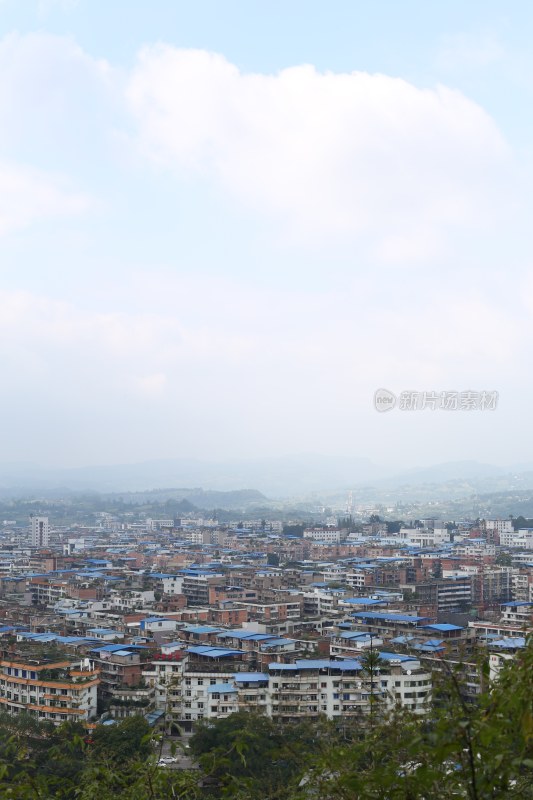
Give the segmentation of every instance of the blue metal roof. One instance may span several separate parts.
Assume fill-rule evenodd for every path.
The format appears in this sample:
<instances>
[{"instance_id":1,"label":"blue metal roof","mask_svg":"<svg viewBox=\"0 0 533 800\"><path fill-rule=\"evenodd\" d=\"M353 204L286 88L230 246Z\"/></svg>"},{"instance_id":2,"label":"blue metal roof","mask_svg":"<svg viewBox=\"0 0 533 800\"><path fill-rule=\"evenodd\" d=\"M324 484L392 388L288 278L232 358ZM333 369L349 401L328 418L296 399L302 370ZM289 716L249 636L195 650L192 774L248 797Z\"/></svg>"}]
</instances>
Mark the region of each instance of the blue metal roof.
<instances>
[{"instance_id":1,"label":"blue metal roof","mask_svg":"<svg viewBox=\"0 0 533 800\"><path fill-rule=\"evenodd\" d=\"M354 612L351 616L367 619L372 619L390 622L411 622L416 623L430 619L430 617L426 617L396 613L361 611L363 612Z\"/></svg>"},{"instance_id":2,"label":"blue metal roof","mask_svg":"<svg viewBox=\"0 0 533 800\"><path fill-rule=\"evenodd\" d=\"M271 634L256 633L244 630L229 630L225 631L220 631L219 638L235 638L243 640L256 640L258 641L277 638L275 635Z\"/></svg>"},{"instance_id":3,"label":"blue metal roof","mask_svg":"<svg viewBox=\"0 0 533 800\"><path fill-rule=\"evenodd\" d=\"M390 640L391 643L400 644L406 644L411 642L416 638L412 635L401 635L399 636L394 638Z\"/></svg>"},{"instance_id":4,"label":"blue metal roof","mask_svg":"<svg viewBox=\"0 0 533 800\"><path fill-rule=\"evenodd\" d=\"M106 634L116 636L125 636L124 632L118 631L112 629L102 628L92 628L87 631L88 633L101 634Z\"/></svg>"},{"instance_id":5,"label":"blue metal roof","mask_svg":"<svg viewBox=\"0 0 533 800\"><path fill-rule=\"evenodd\" d=\"M209 694L215 692L222 693L237 693L238 689L233 684L223 683L219 684L214 684L209 686L207 690Z\"/></svg>"},{"instance_id":6,"label":"blue metal roof","mask_svg":"<svg viewBox=\"0 0 533 800\"><path fill-rule=\"evenodd\" d=\"M382 605L386 603L386 601L365 597L363 598L354 597L350 598L346 598L342 600L343 603L347 603L357 605L365 605L369 606L378 605Z\"/></svg>"},{"instance_id":7,"label":"blue metal roof","mask_svg":"<svg viewBox=\"0 0 533 800\"><path fill-rule=\"evenodd\" d=\"M307 659L303 660L298 660L293 664L282 664L275 662L269 663L269 669L293 670L318 669L331 669L345 671L356 670L360 670L361 666L359 660L349 659L342 660L320 659Z\"/></svg>"},{"instance_id":8,"label":"blue metal roof","mask_svg":"<svg viewBox=\"0 0 533 800\"><path fill-rule=\"evenodd\" d=\"M278 638L265 642L261 645L261 649L264 650L277 646L294 644L296 640L284 638Z\"/></svg>"},{"instance_id":9,"label":"blue metal roof","mask_svg":"<svg viewBox=\"0 0 533 800\"><path fill-rule=\"evenodd\" d=\"M491 647L496 647L504 649L520 649L525 647L525 637L509 637L489 642Z\"/></svg>"},{"instance_id":10,"label":"blue metal roof","mask_svg":"<svg viewBox=\"0 0 533 800\"><path fill-rule=\"evenodd\" d=\"M379 656L382 660L389 661L395 661L404 662L416 660L412 656L395 653L385 652L380 652Z\"/></svg>"},{"instance_id":11,"label":"blue metal roof","mask_svg":"<svg viewBox=\"0 0 533 800\"><path fill-rule=\"evenodd\" d=\"M446 623L437 623L425 625L420 627L437 631L443 632L447 632L457 630L464 630L464 627Z\"/></svg>"},{"instance_id":12,"label":"blue metal roof","mask_svg":"<svg viewBox=\"0 0 533 800\"><path fill-rule=\"evenodd\" d=\"M361 632L350 630L348 631L344 631L340 634L340 638L348 640L352 640L359 639L364 640L374 638L367 632Z\"/></svg>"},{"instance_id":13,"label":"blue metal roof","mask_svg":"<svg viewBox=\"0 0 533 800\"><path fill-rule=\"evenodd\" d=\"M206 625L201 625L195 626L191 625L187 625L183 627L183 631L186 632L195 634L212 633L223 633L223 631L219 628Z\"/></svg>"},{"instance_id":14,"label":"blue metal roof","mask_svg":"<svg viewBox=\"0 0 533 800\"><path fill-rule=\"evenodd\" d=\"M91 652L105 652L114 653L123 650L128 650L132 651L140 649L144 649L142 645L127 645L123 643L121 644L112 644L104 645L93 648Z\"/></svg>"},{"instance_id":15,"label":"blue metal roof","mask_svg":"<svg viewBox=\"0 0 533 800\"><path fill-rule=\"evenodd\" d=\"M187 652L197 655L205 656L211 658L217 658L236 655L241 655L243 651L238 650L218 648L205 646L195 646L187 648Z\"/></svg>"},{"instance_id":16,"label":"blue metal roof","mask_svg":"<svg viewBox=\"0 0 533 800\"><path fill-rule=\"evenodd\" d=\"M507 602L500 604L505 607L516 607L529 606L533 606L533 601L511 601Z\"/></svg>"},{"instance_id":17,"label":"blue metal roof","mask_svg":"<svg viewBox=\"0 0 533 800\"><path fill-rule=\"evenodd\" d=\"M238 683L249 682L247 683L256 682L268 681L269 676L264 673L235 673L234 678L235 682Z\"/></svg>"}]
</instances>

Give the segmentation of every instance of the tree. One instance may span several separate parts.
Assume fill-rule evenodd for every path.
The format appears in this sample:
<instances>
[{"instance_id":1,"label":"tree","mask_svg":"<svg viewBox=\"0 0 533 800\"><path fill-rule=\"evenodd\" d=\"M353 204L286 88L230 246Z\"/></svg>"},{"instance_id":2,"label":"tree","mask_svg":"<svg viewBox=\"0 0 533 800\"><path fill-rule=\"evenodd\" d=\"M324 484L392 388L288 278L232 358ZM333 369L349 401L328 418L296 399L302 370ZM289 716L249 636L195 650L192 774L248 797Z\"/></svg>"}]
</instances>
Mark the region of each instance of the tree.
<instances>
[{"instance_id":1,"label":"tree","mask_svg":"<svg viewBox=\"0 0 533 800\"><path fill-rule=\"evenodd\" d=\"M495 564L502 566L512 566L512 557L510 553L504 553L499 553L495 560Z\"/></svg>"},{"instance_id":2,"label":"tree","mask_svg":"<svg viewBox=\"0 0 533 800\"><path fill-rule=\"evenodd\" d=\"M369 688L369 719L370 729L374 726L376 707L382 700L382 692L376 691L378 678L382 669L386 667L386 663L381 657L379 651L373 648L372 641L370 647L366 649L360 658L360 662L363 676L367 677L367 681Z\"/></svg>"},{"instance_id":3,"label":"tree","mask_svg":"<svg viewBox=\"0 0 533 800\"><path fill-rule=\"evenodd\" d=\"M278 567L280 563L280 558L278 554L274 553L268 553L267 556L267 565L272 566Z\"/></svg>"},{"instance_id":4,"label":"tree","mask_svg":"<svg viewBox=\"0 0 533 800\"><path fill-rule=\"evenodd\" d=\"M287 525L289 524L283 526L283 535L286 536L290 535L291 536L303 537L303 533L307 526L304 522L299 524L295 524Z\"/></svg>"},{"instance_id":5,"label":"tree","mask_svg":"<svg viewBox=\"0 0 533 800\"><path fill-rule=\"evenodd\" d=\"M439 559L435 561L432 572L432 577L436 579L441 579L443 576L442 563Z\"/></svg>"},{"instance_id":6,"label":"tree","mask_svg":"<svg viewBox=\"0 0 533 800\"><path fill-rule=\"evenodd\" d=\"M150 727L144 717L135 715L112 725L101 725L96 728L93 737L92 751L97 758L104 757L112 762L123 763L135 758L145 760L152 752L150 741L151 731Z\"/></svg>"},{"instance_id":7,"label":"tree","mask_svg":"<svg viewBox=\"0 0 533 800\"><path fill-rule=\"evenodd\" d=\"M507 661L497 681L480 695L477 703L469 703L464 699L460 683L460 673L450 669L443 677L436 690L443 700L434 704L431 714L426 718L418 718L401 709L395 709L363 736L342 749L335 745L315 764L296 800L318 800L416 800L464 798L468 800L531 800L533 796L533 645L531 641L513 661Z\"/></svg>"},{"instance_id":8,"label":"tree","mask_svg":"<svg viewBox=\"0 0 533 800\"><path fill-rule=\"evenodd\" d=\"M239 712L227 718L202 724L190 741L191 751L197 758L211 789L208 796L239 798L253 800L257 798L277 800L290 800L294 795L299 779L319 749L317 738L317 726L308 723L291 725L283 729L265 716L250 712Z\"/></svg>"},{"instance_id":9,"label":"tree","mask_svg":"<svg viewBox=\"0 0 533 800\"><path fill-rule=\"evenodd\" d=\"M386 523L387 529L387 533L390 534L397 533L401 530L399 529L405 525L402 521L392 521Z\"/></svg>"}]
</instances>

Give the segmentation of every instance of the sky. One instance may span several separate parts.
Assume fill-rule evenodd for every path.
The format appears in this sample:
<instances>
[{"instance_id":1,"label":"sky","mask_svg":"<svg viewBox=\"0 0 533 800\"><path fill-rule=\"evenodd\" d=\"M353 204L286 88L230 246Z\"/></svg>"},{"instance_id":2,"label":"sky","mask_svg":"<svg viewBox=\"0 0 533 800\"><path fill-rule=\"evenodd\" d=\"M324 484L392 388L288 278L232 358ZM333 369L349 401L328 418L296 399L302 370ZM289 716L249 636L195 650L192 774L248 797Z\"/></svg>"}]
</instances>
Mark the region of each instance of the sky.
<instances>
[{"instance_id":1,"label":"sky","mask_svg":"<svg viewBox=\"0 0 533 800\"><path fill-rule=\"evenodd\" d=\"M530 461L533 328L532 160L533 124L533 3L492 1L360 0L194 0L0 0L0 461L62 466L122 463L177 457L218 460L314 453L361 456L400 468L466 459L504 465ZM496 410L376 412L373 397L379 387L393 392L498 391Z\"/></svg>"}]
</instances>

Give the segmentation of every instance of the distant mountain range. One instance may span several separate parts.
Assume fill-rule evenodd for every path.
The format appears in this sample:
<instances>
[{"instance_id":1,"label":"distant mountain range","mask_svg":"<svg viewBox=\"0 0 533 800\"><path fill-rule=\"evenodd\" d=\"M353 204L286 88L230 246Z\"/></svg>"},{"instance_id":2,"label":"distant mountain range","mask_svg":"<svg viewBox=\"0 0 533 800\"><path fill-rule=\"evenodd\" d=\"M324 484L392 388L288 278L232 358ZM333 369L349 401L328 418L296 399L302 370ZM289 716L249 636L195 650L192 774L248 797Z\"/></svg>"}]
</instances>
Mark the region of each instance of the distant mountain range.
<instances>
[{"instance_id":1,"label":"distant mountain range","mask_svg":"<svg viewBox=\"0 0 533 800\"><path fill-rule=\"evenodd\" d=\"M179 458L129 464L71 468L46 468L31 464L0 464L0 496L54 495L92 491L104 493L127 492L143 492L166 487L203 487L199 489L180 490L185 498L199 508L230 507L228 503L235 502L235 507L261 503L268 498L304 497L314 493L325 494L372 487L379 493L399 489L436 486L451 488L455 485L476 492L533 488L533 464L527 464L505 467L470 461L449 462L421 468L400 471L377 465L366 458L325 456L312 454L283 457L213 462ZM247 497L242 490L251 492Z\"/></svg>"}]
</instances>

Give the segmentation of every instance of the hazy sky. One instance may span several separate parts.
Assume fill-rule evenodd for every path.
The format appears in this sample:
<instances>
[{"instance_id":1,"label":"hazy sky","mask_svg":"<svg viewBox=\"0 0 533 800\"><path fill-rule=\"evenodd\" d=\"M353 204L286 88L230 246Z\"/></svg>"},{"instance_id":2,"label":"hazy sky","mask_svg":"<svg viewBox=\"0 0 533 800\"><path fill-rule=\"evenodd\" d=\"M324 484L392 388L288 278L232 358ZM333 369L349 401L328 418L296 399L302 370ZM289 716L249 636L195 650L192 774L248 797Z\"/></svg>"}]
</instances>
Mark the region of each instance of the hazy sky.
<instances>
[{"instance_id":1,"label":"hazy sky","mask_svg":"<svg viewBox=\"0 0 533 800\"><path fill-rule=\"evenodd\" d=\"M360 455L405 466L468 458L495 463L531 461L533 302L532 192L533 92L533 4L527 1L328 0L157 0L0 0L0 263L1 461L27 460L65 466L183 456L217 459L307 452ZM377 387L400 390L498 390L501 396L496 412L375 412L371 401Z\"/></svg>"}]
</instances>

